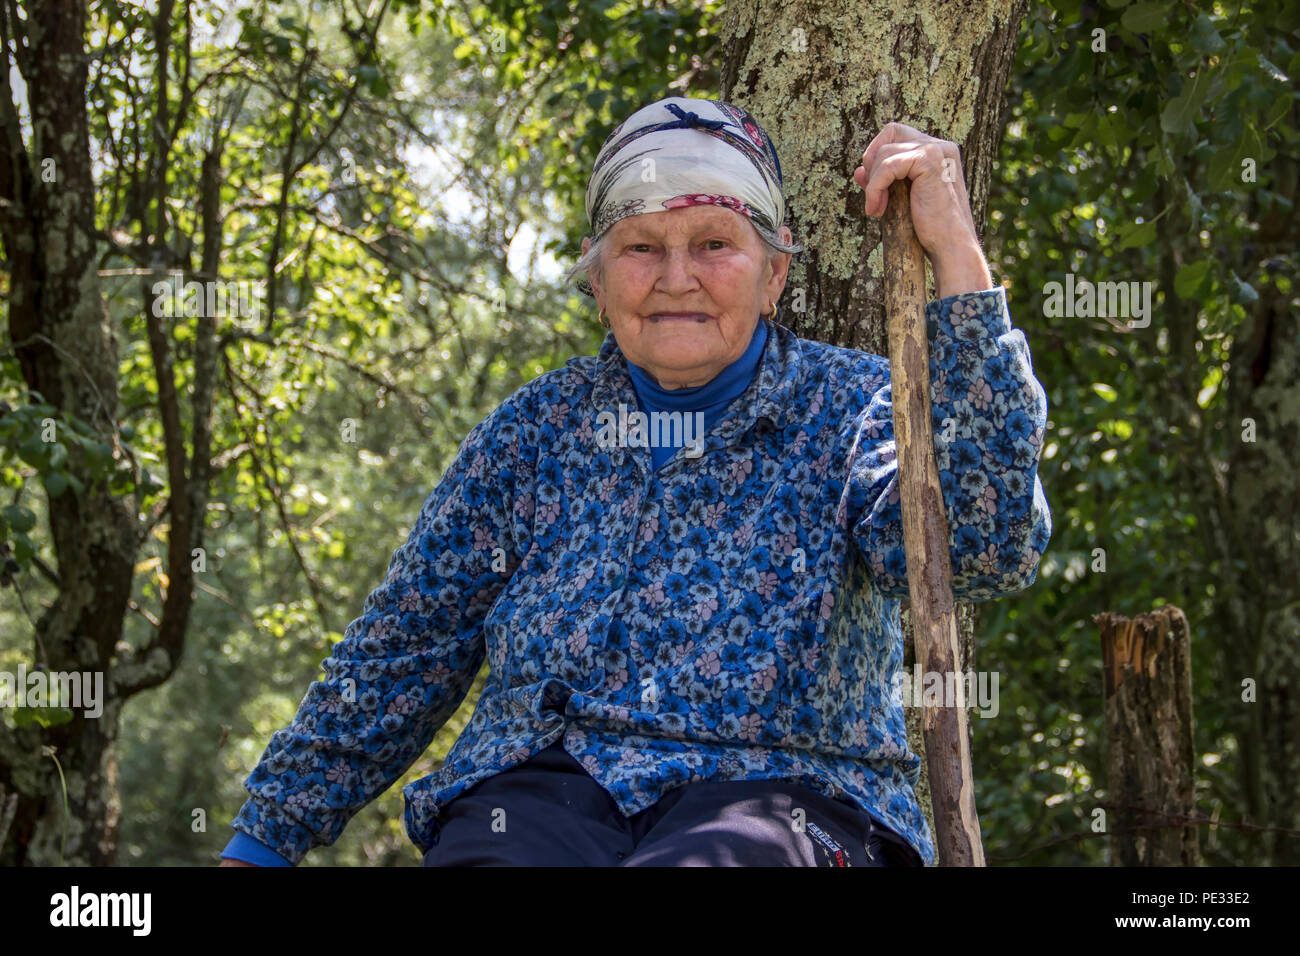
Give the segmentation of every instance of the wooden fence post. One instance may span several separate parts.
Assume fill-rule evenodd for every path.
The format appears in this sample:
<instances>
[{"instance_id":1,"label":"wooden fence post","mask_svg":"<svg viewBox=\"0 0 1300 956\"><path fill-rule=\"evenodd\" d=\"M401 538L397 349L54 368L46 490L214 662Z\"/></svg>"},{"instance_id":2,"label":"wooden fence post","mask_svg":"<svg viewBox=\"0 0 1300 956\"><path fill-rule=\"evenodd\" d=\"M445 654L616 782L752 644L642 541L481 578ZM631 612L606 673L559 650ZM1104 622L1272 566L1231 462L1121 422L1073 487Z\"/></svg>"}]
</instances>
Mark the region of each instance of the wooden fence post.
<instances>
[{"instance_id":1,"label":"wooden fence post","mask_svg":"<svg viewBox=\"0 0 1300 956\"><path fill-rule=\"evenodd\" d=\"M1199 862L1198 831L1196 825L1177 825L1195 812L1190 637L1186 616L1178 607L1166 606L1130 619L1110 611L1095 615L1092 620L1100 626L1103 653L1108 786L1111 814L1108 823L1112 866L1196 866Z\"/></svg>"}]
</instances>

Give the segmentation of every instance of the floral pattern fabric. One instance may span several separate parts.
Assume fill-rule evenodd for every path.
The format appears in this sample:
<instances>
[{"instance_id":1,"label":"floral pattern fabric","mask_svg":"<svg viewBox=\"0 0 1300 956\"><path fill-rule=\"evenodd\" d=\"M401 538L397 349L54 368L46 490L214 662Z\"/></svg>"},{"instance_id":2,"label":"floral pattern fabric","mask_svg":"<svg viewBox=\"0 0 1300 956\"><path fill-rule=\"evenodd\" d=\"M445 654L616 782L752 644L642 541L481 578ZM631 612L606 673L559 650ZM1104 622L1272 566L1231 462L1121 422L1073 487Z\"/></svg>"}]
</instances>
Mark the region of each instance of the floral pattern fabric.
<instances>
[{"instance_id":1,"label":"floral pattern fabric","mask_svg":"<svg viewBox=\"0 0 1300 956\"><path fill-rule=\"evenodd\" d=\"M423 853L437 840L439 811L469 787L534 755L558 739L630 817L676 787L697 781L787 779L856 803L934 863L933 841L914 794L921 761L909 747L896 677L903 663L899 605L907 594L888 361L880 356L810 341L772 322L755 380L707 433L702 456L679 450L657 471L647 447L598 447L597 415L636 402L625 359L610 333L596 356L581 356L523 386L469 433L377 587L323 665L324 678L311 685L291 726L276 733L245 785L250 796L232 825L296 864L313 847L334 843L351 817L411 767L464 698L484 659L491 673L470 721L441 768L404 788L406 833ZM1032 585L1051 532L1050 513L1036 472L1048 412L1023 333L1012 328L1002 288L944 298L927 304L935 445L951 539L954 595L975 602L1013 593Z\"/></svg>"}]
</instances>

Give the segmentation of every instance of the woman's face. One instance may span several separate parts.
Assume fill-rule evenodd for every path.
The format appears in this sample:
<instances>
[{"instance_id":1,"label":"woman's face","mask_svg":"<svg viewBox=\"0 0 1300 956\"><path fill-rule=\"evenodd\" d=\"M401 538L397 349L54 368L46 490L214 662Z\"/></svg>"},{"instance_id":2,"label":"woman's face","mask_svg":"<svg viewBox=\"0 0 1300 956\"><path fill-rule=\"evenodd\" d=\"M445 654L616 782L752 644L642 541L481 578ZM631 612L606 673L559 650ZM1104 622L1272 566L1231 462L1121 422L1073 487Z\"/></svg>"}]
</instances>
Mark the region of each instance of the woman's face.
<instances>
[{"instance_id":1,"label":"woman's face","mask_svg":"<svg viewBox=\"0 0 1300 956\"><path fill-rule=\"evenodd\" d=\"M605 311L617 344L629 361L647 370L663 388L704 385L742 355L750 343L759 316L780 298L791 256L782 253L769 265L768 250L747 218L725 207L701 205L636 215L620 220L607 232L600 264L588 277L598 303ZM781 240L791 242L789 229L781 227ZM583 239L584 254L591 240Z\"/></svg>"}]
</instances>

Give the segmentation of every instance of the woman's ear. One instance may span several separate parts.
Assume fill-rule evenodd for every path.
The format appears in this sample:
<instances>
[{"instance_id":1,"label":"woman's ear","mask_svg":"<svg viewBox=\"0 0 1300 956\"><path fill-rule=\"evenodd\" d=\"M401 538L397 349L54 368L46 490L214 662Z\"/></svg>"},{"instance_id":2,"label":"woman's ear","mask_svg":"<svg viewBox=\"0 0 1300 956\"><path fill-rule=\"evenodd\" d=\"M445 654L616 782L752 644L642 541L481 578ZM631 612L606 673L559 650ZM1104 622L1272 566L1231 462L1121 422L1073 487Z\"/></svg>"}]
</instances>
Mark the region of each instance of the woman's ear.
<instances>
[{"instance_id":1,"label":"woman's ear","mask_svg":"<svg viewBox=\"0 0 1300 956\"><path fill-rule=\"evenodd\" d=\"M768 260L772 274L768 282L768 292L771 299L777 301L783 292L792 258L792 253L776 253ZM793 240L792 234L788 227L782 226L778 235L784 244L791 245Z\"/></svg>"},{"instance_id":2,"label":"woman's ear","mask_svg":"<svg viewBox=\"0 0 1300 956\"><path fill-rule=\"evenodd\" d=\"M774 303L779 302L785 288L789 265L792 257L789 253L783 253L776 256L772 264L772 276L767 285L767 296Z\"/></svg>"}]
</instances>

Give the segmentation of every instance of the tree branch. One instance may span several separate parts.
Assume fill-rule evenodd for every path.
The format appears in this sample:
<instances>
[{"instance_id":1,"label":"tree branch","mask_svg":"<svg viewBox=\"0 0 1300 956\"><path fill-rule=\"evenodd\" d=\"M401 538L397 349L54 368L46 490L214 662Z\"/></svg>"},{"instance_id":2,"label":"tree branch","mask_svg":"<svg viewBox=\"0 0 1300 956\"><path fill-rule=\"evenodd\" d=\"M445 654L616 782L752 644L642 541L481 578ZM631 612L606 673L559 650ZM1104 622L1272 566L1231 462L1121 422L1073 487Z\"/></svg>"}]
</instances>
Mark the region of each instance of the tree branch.
<instances>
[{"instance_id":1,"label":"tree branch","mask_svg":"<svg viewBox=\"0 0 1300 956\"><path fill-rule=\"evenodd\" d=\"M238 422L249 446L249 453L253 459L257 473L263 477L276 508L276 512L296 560L307 582L324 634L333 630L328 618L324 597L324 587L310 569L295 537L295 530L285 509L278 475L279 467L274 454L274 446L268 433L267 450L271 468L269 476L256 450L256 444L248 433L242 418ZM232 380L237 380L256 400L264 422L270 422L270 416L266 415L265 399L253 386L234 371L228 360L223 356L227 388L235 405L239 406L239 399Z\"/></svg>"}]
</instances>

